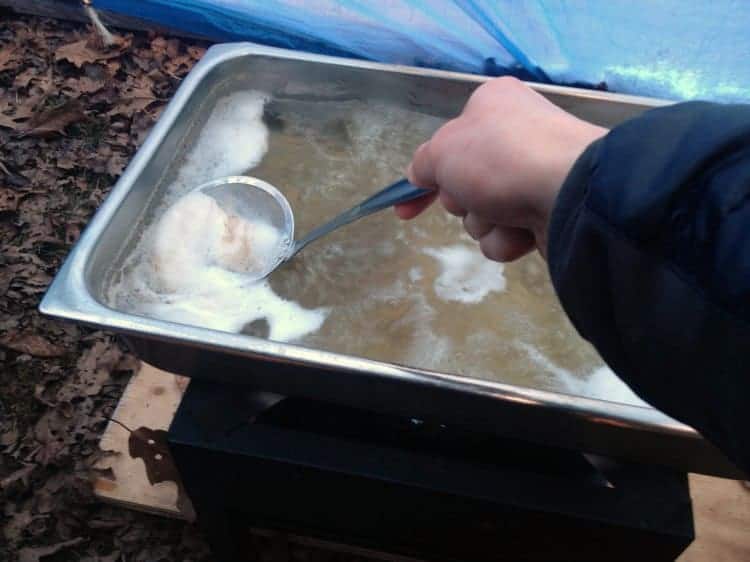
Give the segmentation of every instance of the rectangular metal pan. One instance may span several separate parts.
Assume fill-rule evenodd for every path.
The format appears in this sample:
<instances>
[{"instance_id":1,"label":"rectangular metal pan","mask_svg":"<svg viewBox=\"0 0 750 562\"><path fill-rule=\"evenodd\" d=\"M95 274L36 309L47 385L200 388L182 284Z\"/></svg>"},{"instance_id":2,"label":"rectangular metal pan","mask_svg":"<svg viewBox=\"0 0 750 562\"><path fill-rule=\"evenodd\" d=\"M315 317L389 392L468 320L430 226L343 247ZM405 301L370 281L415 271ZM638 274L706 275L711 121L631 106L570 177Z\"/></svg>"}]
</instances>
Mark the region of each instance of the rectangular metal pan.
<instances>
[{"instance_id":1,"label":"rectangular metal pan","mask_svg":"<svg viewBox=\"0 0 750 562\"><path fill-rule=\"evenodd\" d=\"M167 370L189 376L250 385L281 394L306 396L368 409L455 424L525 440L643 462L672 466L682 470L732 476L739 475L726 458L692 429L652 409L395 365L242 335L197 328L126 313L108 306L102 296L105 273L124 246L162 173L172 159L195 114L220 86L239 74L250 76L254 86L275 96L355 94L449 118L459 112L470 95L487 77L321 56L242 43L213 46L185 80L145 142L91 222L53 282L40 307L45 314L123 334L142 359ZM543 85L531 85L555 103L581 117L609 127L665 102L595 91Z\"/></svg>"}]
</instances>

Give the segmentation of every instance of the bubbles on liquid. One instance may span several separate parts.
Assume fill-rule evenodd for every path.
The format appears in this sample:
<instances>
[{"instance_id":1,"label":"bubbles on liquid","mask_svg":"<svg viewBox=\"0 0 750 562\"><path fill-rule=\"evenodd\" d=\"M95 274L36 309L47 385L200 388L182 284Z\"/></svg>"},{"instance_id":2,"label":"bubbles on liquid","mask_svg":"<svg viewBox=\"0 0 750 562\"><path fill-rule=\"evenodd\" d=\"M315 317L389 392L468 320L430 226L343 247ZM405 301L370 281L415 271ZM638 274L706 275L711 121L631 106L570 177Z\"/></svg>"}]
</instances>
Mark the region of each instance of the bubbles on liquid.
<instances>
[{"instance_id":1,"label":"bubbles on liquid","mask_svg":"<svg viewBox=\"0 0 750 562\"><path fill-rule=\"evenodd\" d=\"M268 151L268 130L262 120L264 106L270 98L266 93L252 91L239 91L219 99L180 168L175 180L168 190L170 195L180 195L208 181L222 177L240 174L258 165Z\"/></svg>"},{"instance_id":2,"label":"bubbles on liquid","mask_svg":"<svg viewBox=\"0 0 750 562\"><path fill-rule=\"evenodd\" d=\"M144 314L170 321L237 333L247 327L278 341L294 340L319 329L328 314L324 308L308 310L275 294L266 281L254 281L257 274L279 257L280 243L289 244L289 239L264 219L249 221L222 208L210 195L189 190L218 177L243 173L260 162L268 147L268 132L262 121L263 107L268 98L264 93L252 92L236 92L218 101L173 182L157 214L158 219L149 227L110 290L110 298Z\"/></svg>"},{"instance_id":3,"label":"bubbles on liquid","mask_svg":"<svg viewBox=\"0 0 750 562\"><path fill-rule=\"evenodd\" d=\"M478 249L460 244L438 248L424 248L424 253L436 259L440 263L441 273L435 280L434 287L436 295L443 300L473 304L481 302L490 292L504 291L506 284L503 272L504 268L503 264L487 260Z\"/></svg>"},{"instance_id":4,"label":"bubbles on liquid","mask_svg":"<svg viewBox=\"0 0 750 562\"><path fill-rule=\"evenodd\" d=\"M514 343L527 354L530 359L555 377L561 385L563 390L572 394L581 395L610 401L642 406L647 406L615 373L605 366L598 367L594 371L578 376L557 365L542 353L534 346L526 342L518 341Z\"/></svg>"}]
</instances>

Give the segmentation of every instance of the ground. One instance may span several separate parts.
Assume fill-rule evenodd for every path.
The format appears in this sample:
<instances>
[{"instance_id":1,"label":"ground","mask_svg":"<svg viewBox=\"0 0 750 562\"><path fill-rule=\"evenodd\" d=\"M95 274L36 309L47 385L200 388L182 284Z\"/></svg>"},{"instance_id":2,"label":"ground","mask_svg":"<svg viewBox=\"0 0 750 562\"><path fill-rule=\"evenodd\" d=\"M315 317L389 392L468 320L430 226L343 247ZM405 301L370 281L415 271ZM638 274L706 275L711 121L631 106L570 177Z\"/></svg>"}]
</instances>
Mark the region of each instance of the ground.
<instances>
[{"instance_id":1,"label":"ground","mask_svg":"<svg viewBox=\"0 0 750 562\"><path fill-rule=\"evenodd\" d=\"M0 13L0 496L2 532L0 551L1 561L109 561L208 560L207 549L196 528L184 523L107 506L93 498L90 484L100 453L97 442L137 362L112 335L43 318L36 310L43 293L74 242L186 74L203 53L206 45L157 35L118 32L116 44L106 48L93 30L82 25Z\"/></svg>"}]
</instances>

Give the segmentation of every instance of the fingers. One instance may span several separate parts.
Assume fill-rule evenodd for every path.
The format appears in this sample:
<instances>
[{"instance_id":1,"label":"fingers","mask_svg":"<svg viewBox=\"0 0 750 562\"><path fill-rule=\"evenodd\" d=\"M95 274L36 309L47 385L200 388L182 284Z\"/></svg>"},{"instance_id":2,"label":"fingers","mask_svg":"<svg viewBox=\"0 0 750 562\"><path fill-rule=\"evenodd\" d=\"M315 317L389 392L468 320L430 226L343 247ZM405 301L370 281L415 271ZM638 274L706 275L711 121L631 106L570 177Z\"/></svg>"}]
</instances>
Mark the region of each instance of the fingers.
<instances>
[{"instance_id":1,"label":"fingers","mask_svg":"<svg viewBox=\"0 0 750 562\"><path fill-rule=\"evenodd\" d=\"M466 231L474 240L478 240L483 254L489 259L502 262L514 261L534 249L535 245L535 237L528 231L523 229L508 227L502 227L480 218L476 214L470 213L464 217L463 224Z\"/></svg>"},{"instance_id":2,"label":"fingers","mask_svg":"<svg viewBox=\"0 0 750 562\"><path fill-rule=\"evenodd\" d=\"M418 147L407 170L407 176L410 182L420 187L436 190L436 195L432 195L410 202L396 206L396 214L403 219L412 219L422 212L439 196L441 203L447 212L459 217L464 217L468 211L447 191L438 189L436 174L436 167L433 141L428 141Z\"/></svg>"},{"instance_id":3,"label":"fingers","mask_svg":"<svg viewBox=\"0 0 750 562\"><path fill-rule=\"evenodd\" d=\"M407 177L411 183L423 188L430 189L436 189L434 169L429 151L429 141L419 146L415 152L413 159L407 170ZM395 211L398 217L404 220L409 220L419 215L433 203L439 194L436 190L435 193L401 204L395 206Z\"/></svg>"},{"instance_id":4,"label":"fingers","mask_svg":"<svg viewBox=\"0 0 750 562\"><path fill-rule=\"evenodd\" d=\"M439 197L441 203L447 212L459 217L465 217L467 212L450 194L444 191L435 191L435 192L405 203L395 206L396 213L399 218L406 220L411 219L419 215L427 208Z\"/></svg>"},{"instance_id":5,"label":"fingers","mask_svg":"<svg viewBox=\"0 0 750 562\"><path fill-rule=\"evenodd\" d=\"M469 213L464 217L463 224L466 231L474 240L479 240L486 235L493 229L495 225L480 218L475 214Z\"/></svg>"},{"instance_id":6,"label":"fingers","mask_svg":"<svg viewBox=\"0 0 750 562\"><path fill-rule=\"evenodd\" d=\"M450 193L444 190L439 190L439 198L442 205L446 211L458 217L465 217L467 214L467 210L461 205L457 201Z\"/></svg>"},{"instance_id":7,"label":"fingers","mask_svg":"<svg viewBox=\"0 0 750 562\"><path fill-rule=\"evenodd\" d=\"M508 262L513 261L532 251L536 246L534 237L529 231L517 228L503 227L495 227L480 238L480 248L485 256L489 259L501 262Z\"/></svg>"},{"instance_id":8,"label":"fingers","mask_svg":"<svg viewBox=\"0 0 750 562\"><path fill-rule=\"evenodd\" d=\"M437 188L435 173L435 165L430 146L431 146L429 141L419 146L415 152L411 163L407 172L409 180L417 186L425 188Z\"/></svg>"},{"instance_id":9,"label":"fingers","mask_svg":"<svg viewBox=\"0 0 750 562\"><path fill-rule=\"evenodd\" d=\"M433 203L438 196L438 192L436 191L421 197L395 206L396 215L403 220L409 220L419 215Z\"/></svg>"}]
</instances>

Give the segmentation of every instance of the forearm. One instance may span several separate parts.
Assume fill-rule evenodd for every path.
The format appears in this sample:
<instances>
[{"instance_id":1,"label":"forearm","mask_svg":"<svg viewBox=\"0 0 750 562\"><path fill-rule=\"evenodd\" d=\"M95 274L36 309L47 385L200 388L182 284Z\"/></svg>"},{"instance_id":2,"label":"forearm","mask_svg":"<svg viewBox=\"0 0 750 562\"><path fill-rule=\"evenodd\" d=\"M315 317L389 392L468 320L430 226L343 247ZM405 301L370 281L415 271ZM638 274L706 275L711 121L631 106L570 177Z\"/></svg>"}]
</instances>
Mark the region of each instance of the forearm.
<instances>
[{"instance_id":1,"label":"forearm","mask_svg":"<svg viewBox=\"0 0 750 562\"><path fill-rule=\"evenodd\" d=\"M674 417L697 428L746 470L750 463L750 342L750 108L686 104L656 111L616 129L590 147L577 162L560 192L550 224L548 254L551 276L563 306L580 333L594 345L606 361L643 398Z\"/></svg>"}]
</instances>

